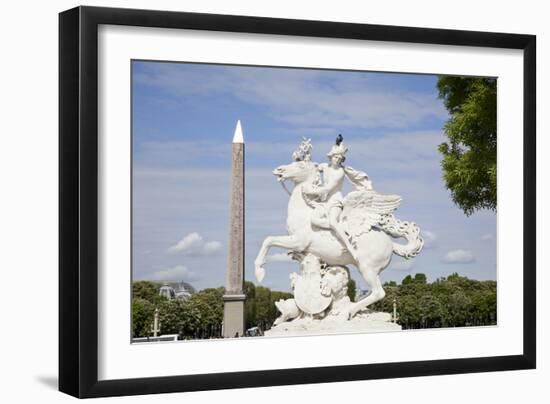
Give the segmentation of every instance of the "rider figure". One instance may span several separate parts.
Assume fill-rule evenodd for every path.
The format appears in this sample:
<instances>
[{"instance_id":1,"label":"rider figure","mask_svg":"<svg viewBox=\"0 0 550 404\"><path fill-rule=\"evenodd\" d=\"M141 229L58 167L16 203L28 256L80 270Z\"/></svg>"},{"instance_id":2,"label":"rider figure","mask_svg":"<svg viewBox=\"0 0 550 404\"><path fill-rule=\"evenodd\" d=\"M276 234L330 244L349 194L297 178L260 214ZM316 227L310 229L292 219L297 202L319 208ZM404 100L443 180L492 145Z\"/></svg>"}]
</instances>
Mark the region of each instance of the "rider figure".
<instances>
[{"instance_id":1,"label":"rider figure","mask_svg":"<svg viewBox=\"0 0 550 404\"><path fill-rule=\"evenodd\" d=\"M335 234L345 245L352 256L356 259L356 249L352 244L349 237L340 221L340 217L343 207L343 199L342 190L345 176L347 174L342 164L345 160L345 155L347 148L343 142L343 136L339 134L335 143L327 155L329 159L329 163L323 163L318 166L319 171L322 172L323 181L319 186L312 190L308 191L308 195L313 195L318 197L319 201L323 203L326 214L328 218L328 224Z\"/></svg>"}]
</instances>

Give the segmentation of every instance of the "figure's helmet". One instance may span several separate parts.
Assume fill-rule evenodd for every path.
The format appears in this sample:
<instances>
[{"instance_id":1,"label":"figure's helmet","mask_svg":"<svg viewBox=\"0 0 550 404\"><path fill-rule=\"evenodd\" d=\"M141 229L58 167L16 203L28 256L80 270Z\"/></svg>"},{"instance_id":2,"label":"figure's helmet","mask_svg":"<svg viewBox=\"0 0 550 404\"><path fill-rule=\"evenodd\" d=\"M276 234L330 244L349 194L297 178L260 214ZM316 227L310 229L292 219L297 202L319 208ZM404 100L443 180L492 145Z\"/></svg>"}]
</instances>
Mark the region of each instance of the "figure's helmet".
<instances>
[{"instance_id":1,"label":"figure's helmet","mask_svg":"<svg viewBox=\"0 0 550 404\"><path fill-rule=\"evenodd\" d=\"M339 155L343 157L345 160L345 155L348 150L348 149L343 142L343 135L339 134L336 139L335 145L333 145L330 151L327 155L329 158L335 155Z\"/></svg>"}]
</instances>

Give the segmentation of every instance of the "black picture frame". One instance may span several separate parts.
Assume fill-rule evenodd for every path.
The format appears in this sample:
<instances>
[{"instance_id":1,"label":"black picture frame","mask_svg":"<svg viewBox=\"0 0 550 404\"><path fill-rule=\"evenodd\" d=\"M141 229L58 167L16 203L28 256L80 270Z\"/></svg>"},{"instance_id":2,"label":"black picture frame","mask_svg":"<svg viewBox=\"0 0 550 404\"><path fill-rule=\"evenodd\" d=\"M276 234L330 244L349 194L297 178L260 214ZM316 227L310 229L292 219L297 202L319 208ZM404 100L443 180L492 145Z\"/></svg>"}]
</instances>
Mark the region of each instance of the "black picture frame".
<instances>
[{"instance_id":1,"label":"black picture frame","mask_svg":"<svg viewBox=\"0 0 550 404\"><path fill-rule=\"evenodd\" d=\"M283 385L495 371L536 368L536 167L536 36L528 35L403 27L302 20L110 8L78 7L59 14L59 285L59 391L81 398ZM523 351L521 355L423 361L272 370L98 381L98 80L98 28L100 24L315 37L495 48L522 49L524 62L523 93L523 140L524 144L523 167L523 224Z\"/></svg>"}]
</instances>

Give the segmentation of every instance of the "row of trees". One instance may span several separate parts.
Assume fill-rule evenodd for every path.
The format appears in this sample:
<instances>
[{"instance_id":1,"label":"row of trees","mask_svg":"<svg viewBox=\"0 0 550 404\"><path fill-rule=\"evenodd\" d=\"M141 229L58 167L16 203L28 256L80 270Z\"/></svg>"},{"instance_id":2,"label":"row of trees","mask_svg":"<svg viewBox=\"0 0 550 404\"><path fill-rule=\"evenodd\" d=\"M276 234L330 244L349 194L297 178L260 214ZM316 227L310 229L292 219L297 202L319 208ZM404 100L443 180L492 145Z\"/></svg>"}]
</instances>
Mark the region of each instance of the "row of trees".
<instances>
[{"instance_id":1,"label":"row of trees","mask_svg":"<svg viewBox=\"0 0 550 404\"><path fill-rule=\"evenodd\" d=\"M158 308L162 334L178 334L183 338L202 338L219 337L221 333L221 326L223 319L223 301L224 287L209 288L193 293L189 299L167 299L159 295L160 284L148 281L138 281L133 283L132 317L133 337L144 337L152 335L152 325L154 318L155 309ZM264 330L270 328L278 314L274 302L280 299L292 298L291 293L275 291L265 287L256 286L251 282L245 282L245 320L247 328L257 326Z\"/></svg>"},{"instance_id":2,"label":"row of trees","mask_svg":"<svg viewBox=\"0 0 550 404\"><path fill-rule=\"evenodd\" d=\"M392 313L393 309L393 301L397 304L398 322L405 329L491 325L496 324L497 314L496 281L479 281L460 276L456 273L428 284L425 274L418 273L413 277L409 275L399 284L393 281L383 284L387 295L383 300L371 306L372 310ZM133 284L132 319L133 337L144 337L152 335L152 325L156 308L158 308L162 334L179 334L181 338L207 338L220 336L223 317L223 287L204 289L195 293L188 299L176 299L168 300L158 294L160 284L146 281L138 281ZM272 290L246 281L245 286L245 323L247 329L256 326L263 330L269 329L279 314L274 303L280 299L293 298L290 293ZM352 279L347 289L351 299L355 296L355 283Z\"/></svg>"},{"instance_id":3,"label":"row of trees","mask_svg":"<svg viewBox=\"0 0 550 404\"><path fill-rule=\"evenodd\" d=\"M155 309L159 309L159 318L162 334L178 334L183 338L207 338L221 334L221 324L223 317L223 298L224 288L208 288L192 294L189 299L168 299L159 295L160 284L147 281L138 281L133 283L132 317L133 337L144 337L152 335L152 325L154 318Z\"/></svg>"},{"instance_id":4,"label":"row of trees","mask_svg":"<svg viewBox=\"0 0 550 404\"><path fill-rule=\"evenodd\" d=\"M455 273L447 277L440 278L432 283L428 283L424 274L419 273L412 277L408 274L399 285L394 281L383 284L387 295L383 300L370 307L374 310L392 313L394 298L397 304L398 316L398 322L404 329L470 326L493 325L497 322L497 308L496 281L479 281L460 276Z\"/></svg>"},{"instance_id":5,"label":"row of trees","mask_svg":"<svg viewBox=\"0 0 550 404\"><path fill-rule=\"evenodd\" d=\"M263 330L269 329L279 314L275 306L275 302L281 299L293 298L293 295L287 292L273 291L268 288L254 285L254 283L245 280L245 293L246 297L245 306L245 323L247 328L254 327L256 326Z\"/></svg>"}]
</instances>

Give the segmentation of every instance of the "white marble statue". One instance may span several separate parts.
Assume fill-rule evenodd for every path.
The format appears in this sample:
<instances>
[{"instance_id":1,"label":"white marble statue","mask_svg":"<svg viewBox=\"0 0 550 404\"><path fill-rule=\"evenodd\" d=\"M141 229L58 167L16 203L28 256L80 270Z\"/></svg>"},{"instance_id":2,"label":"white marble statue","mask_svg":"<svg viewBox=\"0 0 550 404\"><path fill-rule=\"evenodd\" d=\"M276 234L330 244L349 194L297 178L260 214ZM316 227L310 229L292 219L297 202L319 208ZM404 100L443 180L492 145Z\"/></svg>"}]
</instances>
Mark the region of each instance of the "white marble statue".
<instances>
[{"instance_id":1,"label":"white marble statue","mask_svg":"<svg viewBox=\"0 0 550 404\"><path fill-rule=\"evenodd\" d=\"M265 239L255 261L255 275L260 283L265 275L264 267L267 253L272 246L288 249L293 257L300 262L300 274L291 275L294 299L276 302L281 315L275 324L291 320L295 322L306 316L322 321L331 318L350 320L360 311L383 298L385 294L378 274L389 265L393 254L409 259L419 254L423 246L419 228L415 223L402 221L395 218L393 213L400 205L401 197L396 195L384 195L375 191L367 174L343 165L348 150L340 134L328 155L330 163L318 164L311 161L311 139L305 139L292 156L294 160L291 164L280 166L273 171L279 182L290 181L295 184L289 198L287 225L288 235L270 236ZM353 265L359 270L371 292L359 302L351 302L345 291L349 276L346 265ZM356 189L343 196L342 188L346 177ZM408 242L401 244L391 238L403 238Z\"/></svg>"}]
</instances>

